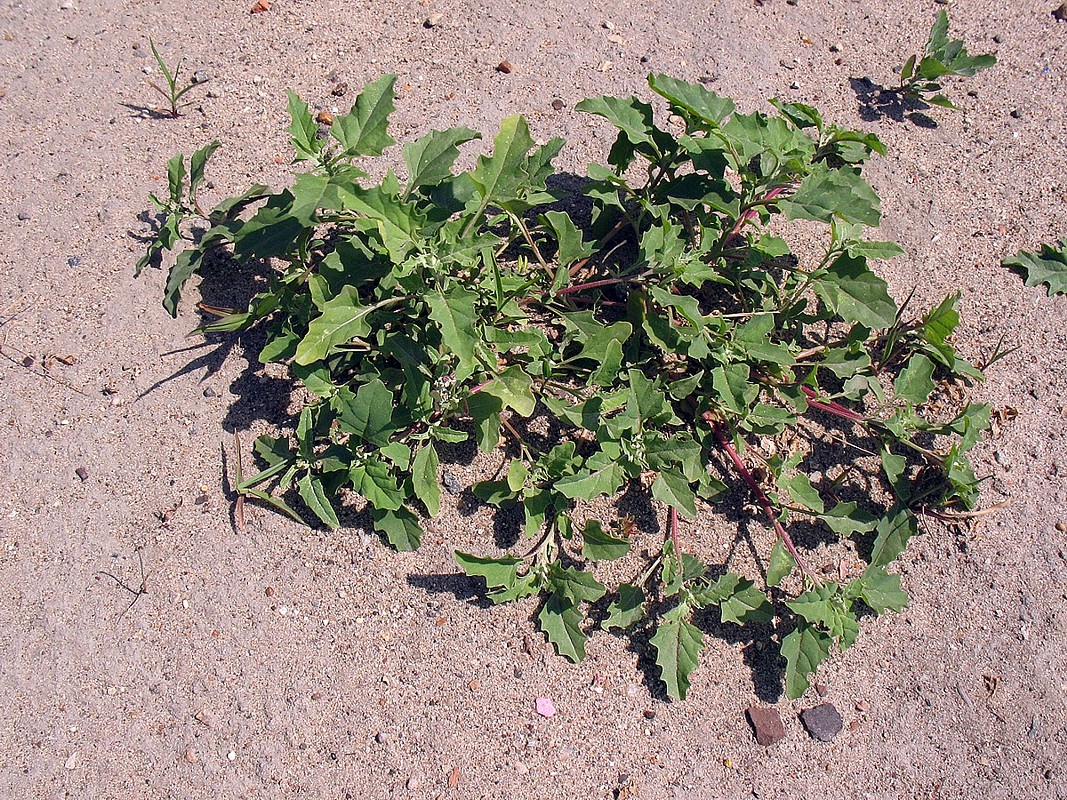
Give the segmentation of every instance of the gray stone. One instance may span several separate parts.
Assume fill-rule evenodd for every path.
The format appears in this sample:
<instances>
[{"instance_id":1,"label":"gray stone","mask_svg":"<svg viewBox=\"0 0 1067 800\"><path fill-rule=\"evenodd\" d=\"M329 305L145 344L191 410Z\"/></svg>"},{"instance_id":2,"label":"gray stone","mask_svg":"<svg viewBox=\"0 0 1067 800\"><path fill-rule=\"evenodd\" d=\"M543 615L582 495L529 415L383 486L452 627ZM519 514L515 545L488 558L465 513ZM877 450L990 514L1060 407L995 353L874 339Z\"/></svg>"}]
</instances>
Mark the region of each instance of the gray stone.
<instances>
[{"instance_id":1,"label":"gray stone","mask_svg":"<svg viewBox=\"0 0 1067 800\"><path fill-rule=\"evenodd\" d=\"M812 737L820 741L829 742L841 731L843 725L842 718L836 707L827 703L802 711L800 717L804 726Z\"/></svg>"}]
</instances>

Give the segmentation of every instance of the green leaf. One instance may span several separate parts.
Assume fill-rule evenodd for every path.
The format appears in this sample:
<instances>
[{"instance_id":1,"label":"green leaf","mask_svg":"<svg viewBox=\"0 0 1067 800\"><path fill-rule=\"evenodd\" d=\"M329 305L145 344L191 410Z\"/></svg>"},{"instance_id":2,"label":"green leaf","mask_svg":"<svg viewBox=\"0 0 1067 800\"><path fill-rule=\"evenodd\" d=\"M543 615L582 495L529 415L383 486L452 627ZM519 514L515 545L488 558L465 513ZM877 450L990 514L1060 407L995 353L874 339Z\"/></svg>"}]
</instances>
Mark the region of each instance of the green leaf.
<instances>
[{"instance_id":1,"label":"green leaf","mask_svg":"<svg viewBox=\"0 0 1067 800\"><path fill-rule=\"evenodd\" d=\"M803 507L821 514L824 510L824 503L819 493L811 483L807 475L799 473L787 478L780 479L780 485L784 487L793 501Z\"/></svg>"},{"instance_id":2,"label":"green leaf","mask_svg":"<svg viewBox=\"0 0 1067 800\"><path fill-rule=\"evenodd\" d=\"M725 366L719 366L712 370L712 379L715 392L719 401L725 408L734 413L743 416L758 395L759 391L758 387L749 382L750 368L747 363L733 363Z\"/></svg>"},{"instance_id":3,"label":"green leaf","mask_svg":"<svg viewBox=\"0 0 1067 800\"><path fill-rule=\"evenodd\" d=\"M817 518L838 535L848 536L873 530L877 523L877 519L868 512L858 507L857 503L853 501L839 503Z\"/></svg>"},{"instance_id":4,"label":"green leaf","mask_svg":"<svg viewBox=\"0 0 1067 800\"><path fill-rule=\"evenodd\" d=\"M397 550L401 552L408 552L416 550L420 545L422 532L417 516L404 506L394 510L375 507L371 511L374 528L385 535L390 544Z\"/></svg>"},{"instance_id":5,"label":"green leaf","mask_svg":"<svg viewBox=\"0 0 1067 800\"><path fill-rule=\"evenodd\" d=\"M807 219L829 223L838 218L874 227L880 225L880 202L878 196L858 171L846 167L832 168L820 162L802 182L794 194L779 204L789 219Z\"/></svg>"},{"instance_id":6,"label":"green leaf","mask_svg":"<svg viewBox=\"0 0 1067 800\"><path fill-rule=\"evenodd\" d=\"M326 495L319 479L312 472L308 472L299 479L297 486L301 497L315 515L326 525L331 528L340 528L340 523L329 499Z\"/></svg>"},{"instance_id":7,"label":"green leaf","mask_svg":"<svg viewBox=\"0 0 1067 800\"><path fill-rule=\"evenodd\" d=\"M842 592L838 584L830 583L807 591L792 601L785 604L809 623L822 626L839 642L841 649L845 649L853 643L859 632L858 621L852 607L852 599Z\"/></svg>"},{"instance_id":8,"label":"green leaf","mask_svg":"<svg viewBox=\"0 0 1067 800\"><path fill-rule=\"evenodd\" d=\"M698 84L691 84L663 74L649 75L648 81L649 87L655 92L670 101L673 107L681 110L714 127L720 126L735 109L733 101L728 98L721 97Z\"/></svg>"},{"instance_id":9,"label":"green leaf","mask_svg":"<svg viewBox=\"0 0 1067 800\"><path fill-rule=\"evenodd\" d=\"M204 179L206 165L208 161L221 144L217 139L202 148L195 151L190 158L188 196L189 204L195 207L198 190Z\"/></svg>"},{"instance_id":10,"label":"green leaf","mask_svg":"<svg viewBox=\"0 0 1067 800\"><path fill-rule=\"evenodd\" d=\"M513 409L522 417L528 417L533 414L536 406L536 401L533 394L533 379L518 365L512 365L505 369L484 387L482 392L498 398L503 405Z\"/></svg>"},{"instance_id":11,"label":"green leaf","mask_svg":"<svg viewBox=\"0 0 1067 800\"><path fill-rule=\"evenodd\" d=\"M291 120L289 130L292 145L296 151L295 161L310 160L318 160L318 156L325 144L325 140L321 140L317 137L318 127L306 103L292 90L287 89L288 103L288 110Z\"/></svg>"},{"instance_id":12,"label":"green leaf","mask_svg":"<svg viewBox=\"0 0 1067 800\"><path fill-rule=\"evenodd\" d=\"M575 475L564 477L556 481L554 489L565 497L573 499L591 500L602 495L612 495L620 488L625 478L622 467L616 463L609 463L597 469L584 468Z\"/></svg>"},{"instance_id":13,"label":"green leaf","mask_svg":"<svg viewBox=\"0 0 1067 800\"><path fill-rule=\"evenodd\" d=\"M423 504L431 517L436 517L440 509L440 485L437 478L438 460L437 451L431 442L427 442L420 448L413 461L411 471L413 486L416 495Z\"/></svg>"},{"instance_id":14,"label":"green leaf","mask_svg":"<svg viewBox=\"0 0 1067 800\"><path fill-rule=\"evenodd\" d=\"M403 158L408 170L407 193L420 187L433 186L452 176L452 167L459 154L458 146L481 137L479 132L463 127L458 127L443 131L432 131L419 139L403 146Z\"/></svg>"},{"instance_id":15,"label":"green leaf","mask_svg":"<svg viewBox=\"0 0 1067 800\"><path fill-rule=\"evenodd\" d=\"M336 117L330 131L331 135L339 141L347 155L381 155L385 148L396 143L388 134L388 118L394 109L393 101L395 97L393 87L397 77L393 75L387 75L365 86L348 114Z\"/></svg>"},{"instance_id":16,"label":"green leaf","mask_svg":"<svg viewBox=\"0 0 1067 800\"><path fill-rule=\"evenodd\" d=\"M689 519L695 519L697 515L695 494L684 476L674 470L661 471L650 488L654 498L676 509Z\"/></svg>"},{"instance_id":17,"label":"green leaf","mask_svg":"<svg viewBox=\"0 0 1067 800\"><path fill-rule=\"evenodd\" d=\"M527 152L536 144L530 135L526 120L517 114L503 120L500 130L494 140L493 156L481 156L470 176L482 199L482 208L489 204L512 198L524 179Z\"/></svg>"},{"instance_id":18,"label":"green leaf","mask_svg":"<svg viewBox=\"0 0 1067 800\"><path fill-rule=\"evenodd\" d=\"M602 96L581 101L575 107L576 111L594 114L608 120L622 131L631 144L636 145L645 144L654 145L653 136L654 127L652 107L635 97L625 98Z\"/></svg>"},{"instance_id":19,"label":"green leaf","mask_svg":"<svg viewBox=\"0 0 1067 800\"><path fill-rule=\"evenodd\" d=\"M387 464L375 457L371 457L361 464L354 464L349 475L354 489L372 505L376 508L393 511L397 511L403 506L403 496Z\"/></svg>"},{"instance_id":20,"label":"green leaf","mask_svg":"<svg viewBox=\"0 0 1067 800\"><path fill-rule=\"evenodd\" d=\"M579 626L584 618L575 605L555 594L550 594L538 616L539 626L558 653L574 663L579 662L585 658L585 647L586 635Z\"/></svg>"},{"instance_id":21,"label":"green leaf","mask_svg":"<svg viewBox=\"0 0 1067 800\"><path fill-rule=\"evenodd\" d=\"M916 405L925 403L936 386L933 377L935 366L933 362L922 354L915 354L909 360L905 368L901 370L894 382L894 390L896 395Z\"/></svg>"},{"instance_id":22,"label":"green leaf","mask_svg":"<svg viewBox=\"0 0 1067 800\"><path fill-rule=\"evenodd\" d=\"M796 562L785 546L783 541L780 537L773 547L770 555L767 573L767 586L777 587L792 571L796 566Z\"/></svg>"},{"instance_id":23,"label":"green leaf","mask_svg":"<svg viewBox=\"0 0 1067 800\"><path fill-rule=\"evenodd\" d=\"M685 618L689 611L688 606L680 605L663 615L659 628L649 641L657 652L656 662L661 671L661 679L665 685L670 698L677 701L685 699L690 685L690 676L699 664L699 656L704 647L703 632Z\"/></svg>"},{"instance_id":24,"label":"green leaf","mask_svg":"<svg viewBox=\"0 0 1067 800\"><path fill-rule=\"evenodd\" d=\"M797 628L784 638L781 645L781 653L786 661L785 683L786 693L790 699L799 699L809 687L809 676L814 674L822 661L829 656L834 641L829 635L802 620L798 620Z\"/></svg>"},{"instance_id":25,"label":"green leaf","mask_svg":"<svg viewBox=\"0 0 1067 800\"><path fill-rule=\"evenodd\" d=\"M552 591L576 605L582 602L594 602L602 597L606 591L606 587L594 578L591 574L572 567L562 568L557 562L550 565L549 582Z\"/></svg>"},{"instance_id":26,"label":"green leaf","mask_svg":"<svg viewBox=\"0 0 1067 800\"><path fill-rule=\"evenodd\" d=\"M1024 286L1031 287L1045 284L1049 296L1056 294L1067 294L1067 238L1060 243L1059 249L1047 244L1043 244L1039 253L1021 251L1014 256L1004 260L1003 265L1025 277Z\"/></svg>"},{"instance_id":27,"label":"green leaf","mask_svg":"<svg viewBox=\"0 0 1067 800\"><path fill-rule=\"evenodd\" d=\"M627 629L643 618L646 612L646 596L644 591L641 587L627 583L618 586L618 598L611 603L608 608L608 616L601 624L602 629L607 630L614 628Z\"/></svg>"},{"instance_id":28,"label":"green leaf","mask_svg":"<svg viewBox=\"0 0 1067 800\"><path fill-rule=\"evenodd\" d=\"M888 573L884 567L871 565L867 568L858 582L858 593L865 603L878 614L883 614L889 611L901 612L907 607L909 596L901 587L900 575Z\"/></svg>"},{"instance_id":29,"label":"green leaf","mask_svg":"<svg viewBox=\"0 0 1067 800\"><path fill-rule=\"evenodd\" d=\"M354 395L347 389L340 390L331 401L331 405L338 414L338 424L346 431L360 437L373 444L384 446L396 429L392 421L394 395L380 379L376 378L359 387Z\"/></svg>"},{"instance_id":30,"label":"green leaf","mask_svg":"<svg viewBox=\"0 0 1067 800\"><path fill-rule=\"evenodd\" d=\"M188 249L179 253L174 264L170 269L164 294L163 306L172 317L176 317L182 290L185 284L201 267L203 254L200 249Z\"/></svg>"},{"instance_id":31,"label":"green leaf","mask_svg":"<svg viewBox=\"0 0 1067 800\"><path fill-rule=\"evenodd\" d=\"M588 559L613 561L623 557L629 553L630 549L629 541L612 536L604 530L600 522L596 520L590 520L583 529L582 556Z\"/></svg>"},{"instance_id":32,"label":"green leaf","mask_svg":"<svg viewBox=\"0 0 1067 800\"><path fill-rule=\"evenodd\" d=\"M894 323L898 308L889 294L886 282L867 267L866 259L842 255L835 260L824 275L814 281L815 290L831 310L841 315L846 321L859 323L871 329L882 329L890 327Z\"/></svg>"},{"instance_id":33,"label":"green leaf","mask_svg":"<svg viewBox=\"0 0 1067 800\"><path fill-rule=\"evenodd\" d=\"M752 580L740 579L733 592L719 603L722 622L731 622L741 625L751 622L767 622L774 618L773 608L765 593L755 587Z\"/></svg>"},{"instance_id":34,"label":"green leaf","mask_svg":"<svg viewBox=\"0 0 1067 800\"><path fill-rule=\"evenodd\" d=\"M870 566L885 566L893 562L905 549L910 538L917 533L917 521L913 513L906 509L898 509L881 519L875 529L876 537L872 550L870 561Z\"/></svg>"},{"instance_id":35,"label":"green leaf","mask_svg":"<svg viewBox=\"0 0 1067 800\"><path fill-rule=\"evenodd\" d=\"M454 559L469 577L482 577L485 581L488 588L509 588L516 582L518 566L522 563L521 559L509 556L500 558L483 558L458 551L454 551Z\"/></svg>"},{"instance_id":36,"label":"green leaf","mask_svg":"<svg viewBox=\"0 0 1067 800\"><path fill-rule=\"evenodd\" d=\"M478 295L466 289L456 286L444 294L438 291L426 293L425 298L430 310L429 317L440 326L442 337L446 348L457 356L459 361L455 377L458 382L471 376L478 365L475 355L479 340L476 327L479 318L474 306L478 300Z\"/></svg>"},{"instance_id":37,"label":"green leaf","mask_svg":"<svg viewBox=\"0 0 1067 800\"><path fill-rule=\"evenodd\" d=\"M324 358L340 346L355 338L367 336L371 330L368 316L376 310L403 302L404 297L391 297L368 306L361 305L358 292L353 286L345 285L339 294L324 305L321 314L310 322L307 333L297 347L294 361L301 365L307 365Z\"/></svg>"},{"instance_id":38,"label":"green leaf","mask_svg":"<svg viewBox=\"0 0 1067 800\"><path fill-rule=\"evenodd\" d=\"M557 260L561 266L568 267L575 262L588 257L595 252L595 245L584 241L582 233L575 225L570 215L560 211L547 212L544 216L555 234L558 244Z\"/></svg>"}]
</instances>

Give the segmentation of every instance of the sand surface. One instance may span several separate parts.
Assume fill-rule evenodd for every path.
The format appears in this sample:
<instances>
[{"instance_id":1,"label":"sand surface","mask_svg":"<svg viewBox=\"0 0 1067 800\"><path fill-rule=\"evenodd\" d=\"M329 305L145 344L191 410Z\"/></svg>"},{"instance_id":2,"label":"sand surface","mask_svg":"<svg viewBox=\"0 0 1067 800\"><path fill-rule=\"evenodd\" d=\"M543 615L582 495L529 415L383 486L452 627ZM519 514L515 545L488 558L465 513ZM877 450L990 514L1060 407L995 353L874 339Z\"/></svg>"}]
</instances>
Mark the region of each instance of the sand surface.
<instances>
[{"instance_id":1,"label":"sand surface","mask_svg":"<svg viewBox=\"0 0 1067 800\"><path fill-rule=\"evenodd\" d=\"M277 0L267 13L249 15L250 1L27 0L0 4L0 428L0 796L12 798L781 798L1067 798L1067 534L1055 528L1067 515L1067 298L1049 298L1000 266L1001 258L1067 235L1067 23L1052 18L1053 0L962 0L949 6L953 29L976 52L997 52L997 67L948 87L963 109L900 120L863 111L856 90L893 80L895 66L921 46L940 6L931 1L797 0L641 3ZM869 172L883 199L884 233L908 250L882 270L898 299L915 287L917 303L962 291L959 345L963 356L978 360L1002 338L1019 349L993 367L974 397L1018 414L975 450L985 506L1012 501L969 531L932 526L912 542L899 568L913 600L907 612L867 622L856 646L820 670L824 693L789 702L760 677L757 642L712 637L687 702L666 704L649 685L645 657L622 638L599 634L577 667L553 655L533 626L534 601L484 610L477 583L456 575L451 549L492 550L490 509L459 509L452 494L419 552L396 555L367 530L312 531L250 506L246 531L235 532L223 476L235 429L251 435L286 417L289 387L257 366L254 337L229 338L192 350L198 292L191 286L177 321L160 308L165 272L133 276L150 191L162 192L167 158L219 139L206 198L213 202L259 182L282 186L288 169L286 87L325 108L343 110L359 86L388 72L400 76L393 135L402 142L426 130L464 124L491 136L503 116L525 113L537 140L568 138L557 168L579 174L611 144L609 126L572 110L585 97L610 93L651 97L644 80L651 70L699 80L751 111L774 95L818 105L832 121L876 132L891 149ZM159 103L143 79L159 76L147 46L150 35L169 59L210 76L179 120L159 119L140 111ZM771 749L758 746L742 712L754 702L779 709L788 735ZM829 744L810 739L796 714L824 701L840 709L846 726ZM240 303L242 287L215 280L203 290L215 303ZM537 697L553 698L555 717L535 714Z\"/></svg>"}]
</instances>

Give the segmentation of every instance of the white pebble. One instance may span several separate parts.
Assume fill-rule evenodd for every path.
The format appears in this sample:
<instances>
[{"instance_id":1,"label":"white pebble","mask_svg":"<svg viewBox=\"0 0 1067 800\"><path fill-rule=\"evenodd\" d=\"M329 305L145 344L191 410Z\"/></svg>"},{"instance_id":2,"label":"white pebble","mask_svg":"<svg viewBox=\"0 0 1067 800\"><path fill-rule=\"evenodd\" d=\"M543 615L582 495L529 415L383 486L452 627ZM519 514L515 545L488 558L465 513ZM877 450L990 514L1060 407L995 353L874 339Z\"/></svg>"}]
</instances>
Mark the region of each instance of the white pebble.
<instances>
[{"instance_id":1,"label":"white pebble","mask_svg":"<svg viewBox=\"0 0 1067 800\"><path fill-rule=\"evenodd\" d=\"M74 770L77 766L78 758L79 754L76 750L70 754L64 765L65 769L70 770Z\"/></svg>"},{"instance_id":2,"label":"white pebble","mask_svg":"<svg viewBox=\"0 0 1067 800\"><path fill-rule=\"evenodd\" d=\"M236 760L237 755L235 751L232 750L227 753L227 759L232 762Z\"/></svg>"}]
</instances>

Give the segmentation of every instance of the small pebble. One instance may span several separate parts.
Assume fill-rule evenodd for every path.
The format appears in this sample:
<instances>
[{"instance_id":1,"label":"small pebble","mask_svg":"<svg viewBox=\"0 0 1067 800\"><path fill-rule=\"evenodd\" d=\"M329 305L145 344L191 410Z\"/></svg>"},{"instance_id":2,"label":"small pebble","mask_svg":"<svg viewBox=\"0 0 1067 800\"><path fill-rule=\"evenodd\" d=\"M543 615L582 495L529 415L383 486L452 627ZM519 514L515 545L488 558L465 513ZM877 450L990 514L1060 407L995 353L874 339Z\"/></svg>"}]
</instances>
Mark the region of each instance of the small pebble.
<instances>
[{"instance_id":1,"label":"small pebble","mask_svg":"<svg viewBox=\"0 0 1067 800\"><path fill-rule=\"evenodd\" d=\"M841 45L837 43L834 43L829 46L829 51L833 53L837 53L841 51Z\"/></svg>"},{"instance_id":2,"label":"small pebble","mask_svg":"<svg viewBox=\"0 0 1067 800\"><path fill-rule=\"evenodd\" d=\"M605 72L611 69L613 63L609 60L605 60L600 63L597 68L599 72Z\"/></svg>"},{"instance_id":3,"label":"small pebble","mask_svg":"<svg viewBox=\"0 0 1067 800\"><path fill-rule=\"evenodd\" d=\"M649 708L644 710L643 713L644 718L648 720L652 720L656 718L657 712L653 709Z\"/></svg>"},{"instance_id":4,"label":"small pebble","mask_svg":"<svg viewBox=\"0 0 1067 800\"><path fill-rule=\"evenodd\" d=\"M267 597L272 597L275 593L275 589L271 586L267 586L264 591L264 592Z\"/></svg>"},{"instance_id":5,"label":"small pebble","mask_svg":"<svg viewBox=\"0 0 1067 800\"><path fill-rule=\"evenodd\" d=\"M408 791L415 791L420 788L422 784L420 779L416 776L412 775L406 782L405 786Z\"/></svg>"},{"instance_id":6,"label":"small pebble","mask_svg":"<svg viewBox=\"0 0 1067 800\"><path fill-rule=\"evenodd\" d=\"M504 74L511 74L513 71L513 67L509 60L504 59L496 67L496 71L500 72Z\"/></svg>"},{"instance_id":7,"label":"small pebble","mask_svg":"<svg viewBox=\"0 0 1067 800\"><path fill-rule=\"evenodd\" d=\"M602 28L609 31L614 30L615 26L611 21L602 21Z\"/></svg>"},{"instance_id":8,"label":"small pebble","mask_svg":"<svg viewBox=\"0 0 1067 800\"><path fill-rule=\"evenodd\" d=\"M564 109L565 105L563 101L559 99L552 100L551 106L554 110L558 111Z\"/></svg>"},{"instance_id":9,"label":"small pebble","mask_svg":"<svg viewBox=\"0 0 1067 800\"><path fill-rule=\"evenodd\" d=\"M379 731L375 737L375 741L380 744L386 744L392 741L393 737L391 734L385 731Z\"/></svg>"},{"instance_id":10,"label":"small pebble","mask_svg":"<svg viewBox=\"0 0 1067 800\"><path fill-rule=\"evenodd\" d=\"M334 96L341 96L345 95L348 91L349 87L346 82L339 82L331 89L331 94Z\"/></svg>"},{"instance_id":11,"label":"small pebble","mask_svg":"<svg viewBox=\"0 0 1067 800\"><path fill-rule=\"evenodd\" d=\"M68 258L67 263L68 267L75 268L79 266L81 262L81 257L76 255Z\"/></svg>"},{"instance_id":12,"label":"small pebble","mask_svg":"<svg viewBox=\"0 0 1067 800\"><path fill-rule=\"evenodd\" d=\"M59 6L60 10L76 10L73 0L63 0Z\"/></svg>"},{"instance_id":13,"label":"small pebble","mask_svg":"<svg viewBox=\"0 0 1067 800\"><path fill-rule=\"evenodd\" d=\"M430 15L425 19L423 24L425 28L431 29L440 26L443 20L443 15L439 13L435 13Z\"/></svg>"},{"instance_id":14,"label":"small pebble","mask_svg":"<svg viewBox=\"0 0 1067 800\"><path fill-rule=\"evenodd\" d=\"M1064 2L1050 13L1058 21L1067 22L1067 2Z\"/></svg>"},{"instance_id":15,"label":"small pebble","mask_svg":"<svg viewBox=\"0 0 1067 800\"><path fill-rule=\"evenodd\" d=\"M669 116L668 121L671 124L677 126L683 126L685 122L684 118L677 114L673 114Z\"/></svg>"},{"instance_id":16,"label":"small pebble","mask_svg":"<svg viewBox=\"0 0 1067 800\"><path fill-rule=\"evenodd\" d=\"M866 713L870 711L870 702L860 700L855 703L855 709L862 713Z\"/></svg>"},{"instance_id":17,"label":"small pebble","mask_svg":"<svg viewBox=\"0 0 1067 800\"><path fill-rule=\"evenodd\" d=\"M450 470L444 470L442 473L442 482L445 488L450 494L457 495L463 492L463 485L459 478Z\"/></svg>"},{"instance_id":18,"label":"small pebble","mask_svg":"<svg viewBox=\"0 0 1067 800\"><path fill-rule=\"evenodd\" d=\"M31 215L29 211L22 209L17 212L17 218L21 221L26 221L31 219Z\"/></svg>"},{"instance_id":19,"label":"small pebble","mask_svg":"<svg viewBox=\"0 0 1067 800\"><path fill-rule=\"evenodd\" d=\"M796 6L798 4L798 0L786 0L787 4L788 5L792 6Z\"/></svg>"},{"instance_id":20,"label":"small pebble","mask_svg":"<svg viewBox=\"0 0 1067 800\"><path fill-rule=\"evenodd\" d=\"M213 398L218 396L217 392L211 387L206 387L203 392L203 396L206 398Z\"/></svg>"},{"instance_id":21,"label":"small pebble","mask_svg":"<svg viewBox=\"0 0 1067 800\"><path fill-rule=\"evenodd\" d=\"M624 41L622 37L616 34L614 34L607 37L609 42L615 44L620 44Z\"/></svg>"},{"instance_id":22,"label":"small pebble","mask_svg":"<svg viewBox=\"0 0 1067 800\"><path fill-rule=\"evenodd\" d=\"M1005 466L1009 464L1009 457L1003 451L997 450L994 454L994 459L998 465Z\"/></svg>"},{"instance_id":23,"label":"small pebble","mask_svg":"<svg viewBox=\"0 0 1067 800\"><path fill-rule=\"evenodd\" d=\"M70 754L64 765L65 769L70 770L76 769L78 760L79 753L75 751Z\"/></svg>"},{"instance_id":24,"label":"small pebble","mask_svg":"<svg viewBox=\"0 0 1067 800\"><path fill-rule=\"evenodd\" d=\"M765 747L772 745L786 736L784 724L777 710L770 707L753 706L746 710L746 714L755 732L757 743Z\"/></svg>"},{"instance_id":25,"label":"small pebble","mask_svg":"<svg viewBox=\"0 0 1067 800\"><path fill-rule=\"evenodd\" d=\"M1004 39L1003 35L998 33L993 36L992 39L995 43L1003 43Z\"/></svg>"},{"instance_id":26,"label":"small pebble","mask_svg":"<svg viewBox=\"0 0 1067 800\"><path fill-rule=\"evenodd\" d=\"M800 717L804 726L812 737L820 741L827 742L833 740L843 727L843 720L837 709L832 705L827 703L807 709L801 712Z\"/></svg>"},{"instance_id":27,"label":"small pebble","mask_svg":"<svg viewBox=\"0 0 1067 800\"><path fill-rule=\"evenodd\" d=\"M89 473L85 467L78 467L75 471L75 473L80 480L85 481L89 478Z\"/></svg>"},{"instance_id":28,"label":"small pebble","mask_svg":"<svg viewBox=\"0 0 1067 800\"><path fill-rule=\"evenodd\" d=\"M481 688L480 682L476 679L471 679L468 683L468 689L472 692L474 692Z\"/></svg>"},{"instance_id":29,"label":"small pebble","mask_svg":"<svg viewBox=\"0 0 1067 800\"><path fill-rule=\"evenodd\" d=\"M227 753L227 759L231 762L235 761L237 757L236 751L232 750Z\"/></svg>"},{"instance_id":30,"label":"small pebble","mask_svg":"<svg viewBox=\"0 0 1067 800\"><path fill-rule=\"evenodd\" d=\"M553 701L549 698L537 698L535 702L535 710L538 715L549 718L555 715L556 711Z\"/></svg>"},{"instance_id":31,"label":"small pebble","mask_svg":"<svg viewBox=\"0 0 1067 800\"><path fill-rule=\"evenodd\" d=\"M194 84L200 84L208 82L210 79L210 74L203 70L196 70L191 77L191 82Z\"/></svg>"},{"instance_id":32,"label":"small pebble","mask_svg":"<svg viewBox=\"0 0 1067 800\"><path fill-rule=\"evenodd\" d=\"M1013 118L1017 119L1021 119L1023 117L1023 113L1020 109L1016 108L1011 110L1010 114Z\"/></svg>"},{"instance_id":33,"label":"small pebble","mask_svg":"<svg viewBox=\"0 0 1067 800\"><path fill-rule=\"evenodd\" d=\"M187 748L184 754L185 761L191 764L195 764L199 761L196 751L191 748Z\"/></svg>"},{"instance_id":34,"label":"small pebble","mask_svg":"<svg viewBox=\"0 0 1067 800\"><path fill-rule=\"evenodd\" d=\"M826 697L829 692L827 685L823 683L816 683L815 686L816 693L821 697Z\"/></svg>"},{"instance_id":35,"label":"small pebble","mask_svg":"<svg viewBox=\"0 0 1067 800\"><path fill-rule=\"evenodd\" d=\"M1063 522L1064 521L1060 521L1055 524L1055 529L1060 532L1067 532L1067 523Z\"/></svg>"}]
</instances>

